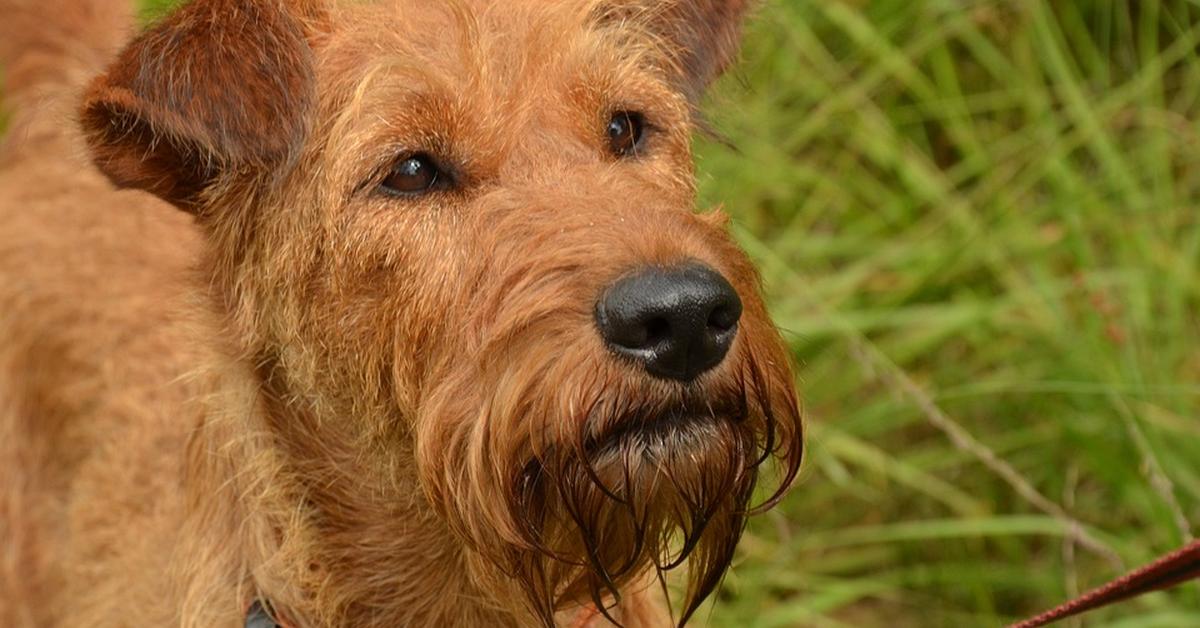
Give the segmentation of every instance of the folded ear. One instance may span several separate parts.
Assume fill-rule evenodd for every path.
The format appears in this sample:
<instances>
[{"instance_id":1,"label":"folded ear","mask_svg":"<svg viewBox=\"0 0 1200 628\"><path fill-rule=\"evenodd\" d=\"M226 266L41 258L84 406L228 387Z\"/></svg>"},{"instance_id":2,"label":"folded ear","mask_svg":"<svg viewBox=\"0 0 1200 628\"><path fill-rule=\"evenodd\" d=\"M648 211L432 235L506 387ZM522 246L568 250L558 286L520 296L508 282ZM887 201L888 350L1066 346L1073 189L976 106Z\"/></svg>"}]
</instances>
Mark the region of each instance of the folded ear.
<instances>
[{"instance_id":1,"label":"folded ear","mask_svg":"<svg viewBox=\"0 0 1200 628\"><path fill-rule=\"evenodd\" d=\"M278 168L300 148L315 95L311 55L306 36L307 17L281 0L194 0L130 43L110 68L90 85L83 100L81 118L95 164L118 186L145 189L186 210L198 211L205 189L224 173L246 174Z\"/></svg>"},{"instance_id":2,"label":"folded ear","mask_svg":"<svg viewBox=\"0 0 1200 628\"><path fill-rule=\"evenodd\" d=\"M659 9L650 11L656 23L654 29L674 46L680 73L680 88L693 102L697 102L709 85L727 69L736 57L740 47L742 25L751 8L756 4L755 0L661 0Z\"/></svg>"}]
</instances>

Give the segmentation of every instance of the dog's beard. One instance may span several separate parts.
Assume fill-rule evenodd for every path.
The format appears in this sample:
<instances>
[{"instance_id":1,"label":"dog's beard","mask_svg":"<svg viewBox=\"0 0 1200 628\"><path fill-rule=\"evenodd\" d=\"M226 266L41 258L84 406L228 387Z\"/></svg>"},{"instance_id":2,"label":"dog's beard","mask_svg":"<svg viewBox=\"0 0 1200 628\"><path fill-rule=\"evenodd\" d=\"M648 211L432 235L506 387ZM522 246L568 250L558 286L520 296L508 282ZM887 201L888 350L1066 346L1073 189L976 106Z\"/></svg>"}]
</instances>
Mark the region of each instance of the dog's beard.
<instances>
[{"instance_id":1,"label":"dog's beard","mask_svg":"<svg viewBox=\"0 0 1200 628\"><path fill-rule=\"evenodd\" d=\"M630 585L642 582L649 569L665 587L664 573L685 565L686 593L676 615L681 626L716 586L730 563L748 515L775 502L796 475L802 451L799 414L788 371L761 373L754 360L742 360L742 377L719 377L701 389L679 391L659 400L616 385L570 384L551 369L531 377L500 377L490 399L463 411L474 416L450 432L419 435L436 450L440 477L431 479L433 499L457 533L507 581L517 581L533 614L550 627L557 611L590 602L616 623L620 616L610 611ZM779 460L776 489L762 504L751 504L764 461ZM469 398L460 391L441 398L448 408ZM560 382L551 395L547 382Z\"/></svg>"},{"instance_id":2,"label":"dog's beard","mask_svg":"<svg viewBox=\"0 0 1200 628\"><path fill-rule=\"evenodd\" d=\"M423 460L435 460L436 473L426 477L432 498L452 527L496 572L498 580L518 582L530 609L545 625L552 625L556 611L590 602L616 623L621 617L611 610L631 584L640 583L649 570L665 587L664 573L685 565L686 593L676 615L681 626L716 587L730 563L748 515L775 502L796 475L801 455L800 416L786 366L763 372L755 359L741 359L704 385L648 390L617 373L590 372L568 366L582 364L588 353L555 346L556 359L537 361L540 370L529 374L500 364L486 400L464 392L481 393L479 386L446 386L432 404L440 418L418 435ZM751 504L763 463L773 457L780 462L774 491L760 505ZM764 364L781 366L783 360L768 360ZM487 575L476 574L487 589ZM444 420L457 413L461 422Z\"/></svg>"},{"instance_id":3,"label":"dog's beard","mask_svg":"<svg viewBox=\"0 0 1200 628\"><path fill-rule=\"evenodd\" d=\"M594 444L575 443L569 448L554 448L531 463L514 506L536 551L513 554L514 575L528 583L532 601L544 613L571 601L590 599L601 612L620 598L621 587L652 565L658 576L687 562L689 579L681 623L716 586L729 563L742 530L756 479L760 448L748 417L735 415L680 415L625 419L647 425L626 429Z\"/></svg>"}]
</instances>

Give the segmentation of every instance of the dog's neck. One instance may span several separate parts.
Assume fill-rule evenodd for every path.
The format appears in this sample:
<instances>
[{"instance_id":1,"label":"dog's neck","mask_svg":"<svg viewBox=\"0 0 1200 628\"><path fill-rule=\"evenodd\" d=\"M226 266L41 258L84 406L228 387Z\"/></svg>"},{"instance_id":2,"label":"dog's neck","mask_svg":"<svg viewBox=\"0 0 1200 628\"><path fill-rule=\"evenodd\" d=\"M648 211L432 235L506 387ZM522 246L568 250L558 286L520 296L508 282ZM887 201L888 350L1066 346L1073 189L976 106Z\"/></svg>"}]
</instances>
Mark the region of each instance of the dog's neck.
<instances>
[{"instance_id":1,"label":"dog's neck","mask_svg":"<svg viewBox=\"0 0 1200 628\"><path fill-rule=\"evenodd\" d=\"M208 400L203 422L189 445L187 478L189 497L184 539L200 546L181 550L180 556L223 554L222 560L195 567L183 565L186 600L212 597L212 590L226 590L222 604L244 610L254 598L265 598L295 625L395 626L400 625L514 625L514 615L472 586L465 551L433 511L419 487L411 455L401 439L386 451L364 451L347 427L356 419L330 404L315 403L288 387L276 360L259 356L254 363L227 358L212 374L215 393ZM380 463L369 456L390 456L392 474L380 478ZM196 611L211 617L217 610Z\"/></svg>"}]
</instances>

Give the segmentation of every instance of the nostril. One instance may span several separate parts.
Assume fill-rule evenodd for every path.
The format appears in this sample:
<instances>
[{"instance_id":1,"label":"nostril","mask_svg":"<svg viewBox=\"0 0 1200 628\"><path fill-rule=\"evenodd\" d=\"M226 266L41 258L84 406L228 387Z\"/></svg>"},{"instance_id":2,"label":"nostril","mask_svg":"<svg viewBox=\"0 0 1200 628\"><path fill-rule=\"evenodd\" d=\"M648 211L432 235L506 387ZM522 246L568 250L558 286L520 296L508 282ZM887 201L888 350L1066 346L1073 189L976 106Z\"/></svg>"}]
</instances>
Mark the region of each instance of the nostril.
<instances>
[{"instance_id":1,"label":"nostril","mask_svg":"<svg viewBox=\"0 0 1200 628\"><path fill-rule=\"evenodd\" d=\"M708 320L708 327L719 333L728 331L734 327L740 317L740 312L735 312L734 308L727 306L719 306L710 313Z\"/></svg>"},{"instance_id":2,"label":"nostril","mask_svg":"<svg viewBox=\"0 0 1200 628\"><path fill-rule=\"evenodd\" d=\"M655 317L646 322L645 327L645 340L641 347L652 347L660 344L668 339L671 334L671 325L667 319L660 317Z\"/></svg>"}]
</instances>

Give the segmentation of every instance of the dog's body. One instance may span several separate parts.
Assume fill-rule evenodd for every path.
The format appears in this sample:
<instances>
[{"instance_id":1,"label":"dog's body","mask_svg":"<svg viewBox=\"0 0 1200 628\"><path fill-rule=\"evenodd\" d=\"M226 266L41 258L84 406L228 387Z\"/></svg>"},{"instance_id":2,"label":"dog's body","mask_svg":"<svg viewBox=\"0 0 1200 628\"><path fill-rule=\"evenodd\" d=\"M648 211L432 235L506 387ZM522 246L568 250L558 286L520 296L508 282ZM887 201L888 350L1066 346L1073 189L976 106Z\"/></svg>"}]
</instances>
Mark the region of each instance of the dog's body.
<instances>
[{"instance_id":1,"label":"dog's body","mask_svg":"<svg viewBox=\"0 0 1200 628\"><path fill-rule=\"evenodd\" d=\"M7 64L7 103L15 112L0 164L0 626L238 626L256 599L293 626L491 626L534 624L660 626L684 619L720 579L741 529L758 462L774 455L784 462L780 490L794 477L800 456L799 416L784 353L762 307L752 269L724 234L722 219L692 215L687 105L729 60L744 2L665 4L669 27L638 26L646 3L518 3L499 11L468 0L433 9L416 2L337 9L298 0L199 0L135 42L76 100L87 78L100 73L130 32L129 8L114 0L48 2L2 0L0 63ZM705 343L675 356L628 348L611 295L640 265L652 265L668 289L737 290L724 309L706 311ZM689 555L693 562L687 602L671 616L653 577ZM609 123L607 156L590 145L590 110L615 113ZM696 52L654 64L650 33ZM644 112L654 144L623 143ZM403 157L376 179L373 167ZM86 136L63 123L80 117Z\"/></svg>"},{"instance_id":2,"label":"dog's body","mask_svg":"<svg viewBox=\"0 0 1200 628\"><path fill-rule=\"evenodd\" d=\"M10 66L8 103L15 112L0 171L0 395L0 626L143 626L179 623L161 601L175 597L167 571L184 521L183 459L189 433L198 422L200 384L193 376L198 363L196 335L184 329L196 284L195 265L201 254L201 233L185 213L165 211L159 199L133 191L117 191L89 162L82 137L61 122L72 118L69 84L37 83L23 94L15 80L47 68ZM112 50L76 48L87 54L72 71L98 73ZM129 32L129 25L114 19L91 27L114 36ZM64 17L84 23L93 16L68 13ZM46 26L25 23L33 34ZM73 40L67 30L58 44Z\"/></svg>"}]
</instances>

